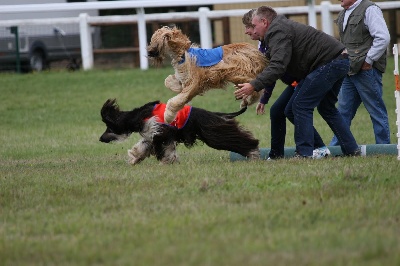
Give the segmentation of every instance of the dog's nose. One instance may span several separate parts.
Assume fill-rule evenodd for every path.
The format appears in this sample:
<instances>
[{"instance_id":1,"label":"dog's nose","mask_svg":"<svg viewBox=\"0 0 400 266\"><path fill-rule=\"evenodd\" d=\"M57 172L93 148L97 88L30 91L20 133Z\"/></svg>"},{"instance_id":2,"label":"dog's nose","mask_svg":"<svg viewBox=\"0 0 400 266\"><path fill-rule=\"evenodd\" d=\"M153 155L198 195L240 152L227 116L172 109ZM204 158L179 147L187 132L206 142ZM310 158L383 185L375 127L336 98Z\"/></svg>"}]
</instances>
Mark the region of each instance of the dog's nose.
<instances>
[{"instance_id":1,"label":"dog's nose","mask_svg":"<svg viewBox=\"0 0 400 266\"><path fill-rule=\"evenodd\" d=\"M99 141L104 143L108 143L111 141L107 138L104 138L102 135L99 139Z\"/></svg>"},{"instance_id":2,"label":"dog's nose","mask_svg":"<svg viewBox=\"0 0 400 266\"><path fill-rule=\"evenodd\" d=\"M159 52L156 50L152 50L148 51L148 56L151 57L158 57L159 56Z\"/></svg>"}]
</instances>

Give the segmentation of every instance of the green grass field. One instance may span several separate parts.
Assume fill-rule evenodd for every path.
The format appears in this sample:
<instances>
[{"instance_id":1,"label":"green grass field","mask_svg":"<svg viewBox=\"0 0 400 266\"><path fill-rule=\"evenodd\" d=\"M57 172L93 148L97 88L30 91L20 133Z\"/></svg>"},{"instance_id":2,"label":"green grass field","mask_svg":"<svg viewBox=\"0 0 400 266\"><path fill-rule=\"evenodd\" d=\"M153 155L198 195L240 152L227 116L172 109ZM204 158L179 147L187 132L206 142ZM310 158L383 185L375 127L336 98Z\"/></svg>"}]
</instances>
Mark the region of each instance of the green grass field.
<instances>
[{"instance_id":1,"label":"green grass field","mask_svg":"<svg viewBox=\"0 0 400 266\"><path fill-rule=\"evenodd\" d=\"M0 74L0 139L0 265L9 265L271 265L400 265L400 162L392 155L316 160L243 161L229 162L229 152L212 150L201 143L190 150L180 145L178 149L182 162L172 165L160 165L153 157L136 166L127 165L127 150L140 138L135 135L123 143L103 144L97 140L105 128L100 117L100 108L107 98L117 98L122 109L129 109L157 99L165 101L174 95L163 86L163 79L173 71L170 67L143 71L137 69L110 71L53 72L21 75L15 74ZM231 112L239 109L239 102L235 101L231 87L226 90L215 90L195 99L192 104L209 110ZM257 117L254 106L237 119L261 141L260 147L269 147L269 113ZM396 135L393 60L389 60L387 72L384 77L384 96L390 117L393 144L397 142ZM374 144L374 139L369 115L362 106L353 123L352 130L359 144ZM333 134L317 113L314 124L327 144ZM287 147L294 146L292 125L288 123ZM271 105L284 87L279 83L269 104Z\"/></svg>"}]
</instances>

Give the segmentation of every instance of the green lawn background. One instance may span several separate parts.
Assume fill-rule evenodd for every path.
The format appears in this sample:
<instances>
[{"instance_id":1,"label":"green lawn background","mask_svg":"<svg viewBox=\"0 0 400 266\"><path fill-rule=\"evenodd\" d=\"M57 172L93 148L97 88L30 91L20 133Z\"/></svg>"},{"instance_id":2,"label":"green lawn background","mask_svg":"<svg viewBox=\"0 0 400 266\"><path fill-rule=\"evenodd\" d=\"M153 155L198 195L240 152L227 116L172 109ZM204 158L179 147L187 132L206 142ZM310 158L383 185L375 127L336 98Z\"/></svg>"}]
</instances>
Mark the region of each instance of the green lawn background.
<instances>
[{"instance_id":1,"label":"green lawn background","mask_svg":"<svg viewBox=\"0 0 400 266\"><path fill-rule=\"evenodd\" d=\"M189 150L182 146L177 147L182 162L172 165L160 165L153 157L136 166L127 165L127 150L140 138L134 135L124 143L104 144L97 140L105 128L100 117L100 108L107 98L117 98L122 109L130 109L157 99L164 101L175 95L164 87L163 80L173 69L167 67L145 71L137 69L77 72L54 71L24 75L12 74L0 74L0 140L0 260L2 265L400 265L400 204L399 160L392 155L300 161L289 159L270 162L264 160L255 162L229 162L229 152L213 150L201 144ZM192 100L193 105L213 111L230 112L240 109L233 96L233 86L223 90L214 90ZM269 112L262 116L256 116L254 106L237 119L260 140L260 147L270 147ZM397 143L393 67L391 58L384 79L384 98L388 109L393 143ZM352 125L352 130L359 144L374 144L374 139L369 114L361 106ZM327 144L333 133L316 112L315 125ZM286 146L293 147L293 125L287 124ZM269 107L284 88L279 83L270 102Z\"/></svg>"}]
</instances>

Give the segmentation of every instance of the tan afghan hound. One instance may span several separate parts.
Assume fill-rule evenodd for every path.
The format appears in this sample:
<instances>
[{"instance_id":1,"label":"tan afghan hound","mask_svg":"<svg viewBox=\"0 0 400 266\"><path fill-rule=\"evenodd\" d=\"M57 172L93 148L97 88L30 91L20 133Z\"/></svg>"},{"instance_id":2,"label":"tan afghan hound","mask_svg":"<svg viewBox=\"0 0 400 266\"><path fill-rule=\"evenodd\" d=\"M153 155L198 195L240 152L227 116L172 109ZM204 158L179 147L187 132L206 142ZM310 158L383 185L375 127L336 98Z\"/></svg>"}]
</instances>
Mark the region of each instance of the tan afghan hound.
<instances>
[{"instance_id":1,"label":"tan afghan hound","mask_svg":"<svg viewBox=\"0 0 400 266\"><path fill-rule=\"evenodd\" d=\"M162 27L153 34L151 41L147 48L149 58L156 65L160 65L164 60L167 55L172 59L171 63L175 71L174 75L169 75L165 80L165 87L179 94L168 100L164 118L166 122L170 123L175 119L177 112L181 109L196 96L202 94L211 89L222 89L226 87L228 83L238 84L248 82L255 78L267 65L266 57L253 45L246 43L238 43L225 45L212 49L203 49L197 48L181 30L175 27ZM242 107L255 103L260 99L261 92L255 92L251 95L242 99L241 106Z\"/></svg>"}]
</instances>

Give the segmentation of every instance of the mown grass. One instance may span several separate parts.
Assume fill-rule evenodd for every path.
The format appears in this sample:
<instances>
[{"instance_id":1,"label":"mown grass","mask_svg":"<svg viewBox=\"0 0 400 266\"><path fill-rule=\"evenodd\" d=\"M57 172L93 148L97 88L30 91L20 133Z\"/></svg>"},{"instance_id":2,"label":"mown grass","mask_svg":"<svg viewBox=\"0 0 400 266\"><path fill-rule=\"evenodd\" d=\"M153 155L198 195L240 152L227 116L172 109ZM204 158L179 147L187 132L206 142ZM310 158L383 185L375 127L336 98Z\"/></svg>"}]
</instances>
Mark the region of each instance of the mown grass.
<instances>
[{"instance_id":1,"label":"mown grass","mask_svg":"<svg viewBox=\"0 0 400 266\"><path fill-rule=\"evenodd\" d=\"M173 69L167 68L146 70L131 70L75 72L52 72L26 75L0 74L0 140L0 260L2 265L400 265L400 197L399 162L394 155L371 156L360 158L334 158L317 161L299 161L288 159L277 161L229 162L229 152L212 150L204 145L199 145L189 150L180 145L181 164L160 165L153 157L134 167L126 164L126 152L139 137L133 135L129 141L109 145L97 141L104 129L98 112L106 98L117 98L122 109L129 109L156 99L165 101L174 95L163 87L163 80ZM193 105L211 110L228 112L237 110L239 103L233 100L233 88L223 91L212 91L194 100ZM260 139L262 147L269 147L269 116L256 116L253 108L237 119ZM371 121L365 110L361 108L351 128L359 144L374 144ZM392 143L396 143L395 104L393 93L392 59L384 78L384 95L389 113L392 132ZM332 134L327 125L316 114L315 125L328 144ZM294 146L292 126L288 124L287 146ZM283 87L280 83L270 103L278 96Z\"/></svg>"}]
</instances>

